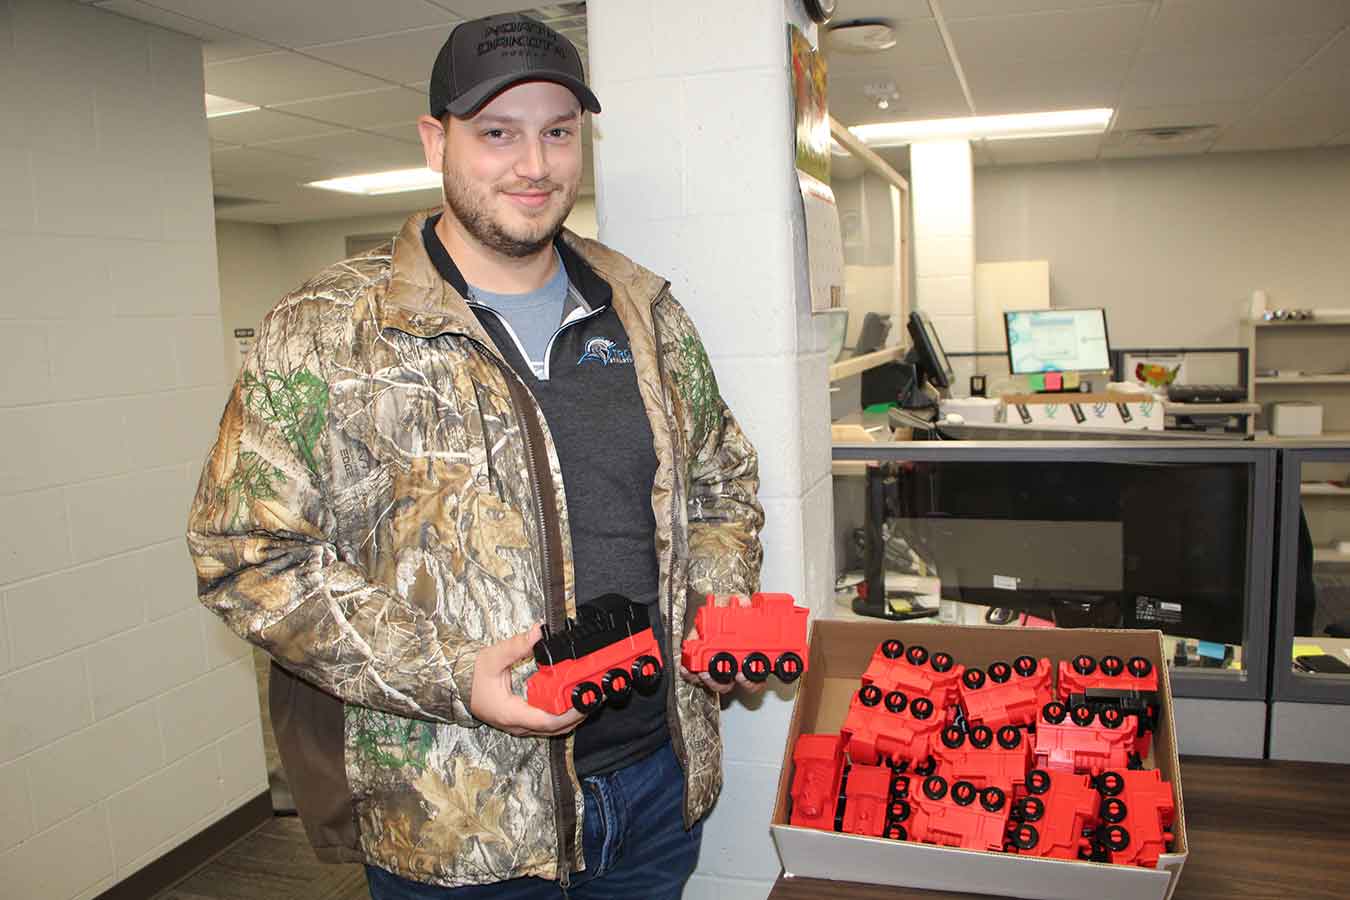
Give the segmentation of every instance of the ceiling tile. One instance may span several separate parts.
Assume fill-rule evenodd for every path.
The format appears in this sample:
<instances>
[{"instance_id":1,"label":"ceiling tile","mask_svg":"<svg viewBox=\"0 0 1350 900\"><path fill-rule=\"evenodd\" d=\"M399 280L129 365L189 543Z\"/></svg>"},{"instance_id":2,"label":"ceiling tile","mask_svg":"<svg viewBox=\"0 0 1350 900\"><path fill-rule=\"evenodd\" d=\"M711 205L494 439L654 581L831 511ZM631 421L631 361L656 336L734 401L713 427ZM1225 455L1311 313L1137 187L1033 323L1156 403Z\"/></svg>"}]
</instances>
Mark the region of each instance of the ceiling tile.
<instances>
[{"instance_id":1,"label":"ceiling tile","mask_svg":"<svg viewBox=\"0 0 1350 900\"><path fill-rule=\"evenodd\" d=\"M898 70L905 66L929 66L949 63L948 52L934 20L916 20L898 24L896 28L896 46L888 50L876 53L854 54L830 49L827 38L827 66L830 74L863 72L878 73L883 78L886 71Z\"/></svg>"},{"instance_id":2,"label":"ceiling tile","mask_svg":"<svg viewBox=\"0 0 1350 900\"><path fill-rule=\"evenodd\" d=\"M988 115L1080 108L1116 107L1120 88L1129 64L1129 56L1069 59L1052 65L1041 65L1032 60L1002 66L966 65L966 78L979 115Z\"/></svg>"},{"instance_id":3,"label":"ceiling tile","mask_svg":"<svg viewBox=\"0 0 1350 900\"><path fill-rule=\"evenodd\" d=\"M1104 142L1099 155L1103 159L1149 158L1173 156L1196 155L1208 152L1212 145L1212 141L1145 144L1127 144L1115 145Z\"/></svg>"},{"instance_id":4,"label":"ceiling tile","mask_svg":"<svg viewBox=\"0 0 1350 900\"><path fill-rule=\"evenodd\" d=\"M1185 125L1229 124L1239 118L1252 107L1246 103L1215 103L1211 104L1179 104L1150 107L1134 107L1118 110L1112 130L1118 131Z\"/></svg>"},{"instance_id":5,"label":"ceiling tile","mask_svg":"<svg viewBox=\"0 0 1350 900\"><path fill-rule=\"evenodd\" d=\"M268 109L259 109L232 115L215 117L207 119L208 131L211 139L238 145L252 144L269 141L317 136L331 133L342 129L335 125Z\"/></svg>"},{"instance_id":6,"label":"ceiling tile","mask_svg":"<svg viewBox=\"0 0 1350 900\"><path fill-rule=\"evenodd\" d=\"M408 88L392 87L379 90L277 105L282 111L351 128L371 128L383 126L405 125L412 129L417 118L428 113L428 102L425 96Z\"/></svg>"},{"instance_id":7,"label":"ceiling tile","mask_svg":"<svg viewBox=\"0 0 1350 900\"><path fill-rule=\"evenodd\" d=\"M1123 5L1131 0L937 0L937 6L948 21L972 17L999 16L1054 11L1091 9L1097 7ZM1139 0L1134 5L1151 6L1151 0Z\"/></svg>"},{"instance_id":8,"label":"ceiling tile","mask_svg":"<svg viewBox=\"0 0 1350 900\"><path fill-rule=\"evenodd\" d=\"M247 59L206 65L205 82L207 92L232 99L265 106L386 87L384 82L288 51L283 51Z\"/></svg>"},{"instance_id":9,"label":"ceiling tile","mask_svg":"<svg viewBox=\"0 0 1350 900\"><path fill-rule=\"evenodd\" d=\"M932 13L927 0L839 0L833 20L834 23L861 18L883 18L895 21L932 18Z\"/></svg>"},{"instance_id":10,"label":"ceiling tile","mask_svg":"<svg viewBox=\"0 0 1350 900\"><path fill-rule=\"evenodd\" d=\"M154 0L154 6L245 35L285 47L349 40L420 27L447 23L455 18L443 8L422 0L380 0L376 2L353 2L331 3L314 0L303 2L278 2L274 0L232 0L226 3L215 0Z\"/></svg>"},{"instance_id":11,"label":"ceiling tile","mask_svg":"<svg viewBox=\"0 0 1350 900\"><path fill-rule=\"evenodd\" d=\"M1301 92L1343 91L1350 87L1350 29L1346 29L1336 38L1319 49L1299 70L1292 75L1284 87Z\"/></svg>"},{"instance_id":12,"label":"ceiling tile","mask_svg":"<svg viewBox=\"0 0 1350 900\"><path fill-rule=\"evenodd\" d=\"M317 178L314 173L321 168L315 158L279 152L269 149L239 147L215 150L211 154L211 167L218 183L239 183L269 177L296 180Z\"/></svg>"},{"instance_id":13,"label":"ceiling tile","mask_svg":"<svg viewBox=\"0 0 1350 900\"><path fill-rule=\"evenodd\" d=\"M413 82L428 76L438 53L453 29L445 24L431 27L349 42L323 45L307 46L301 49L308 55L395 83Z\"/></svg>"},{"instance_id":14,"label":"ceiling tile","mask_svg":"<svg viewBox=\"0 0 1350 900\"><path fill-rule=\"evenodd\" d=\"M1143 4L1012 16L1002 16L950 21L947 26L962 66L977 63L984 66L1020 60L1049 61L1080 57L1129 55L1135 51L1147 20L1149 7Z\"/></svg>"},{"instance_id":15,"label":"ceiling tile","mask_svg":"<svg viewBox=\"0 0 1350 900\"><path fill-rule=\"evenodd\" d=\"M1282 149L1317 146L1330 142L1346 129L1346 120L1333 121L1321 116L1306 116L1296 118L1262 119L1238 123L1222 130L1212 149L1218 151L1261 150Z\"/></svg>"},{"instance_id":16,"label":"ceiling tile","mask_svg":"<svg viewBox=\"0 0 1350 900\"><path fill-rule=\"evenodd\" d=\"M357 131L347 131L325 136L270 142L256 148L320 160L332 164L344 174L419 166L425 164L421 146L395 140L387 136Z\"/></svg>"},{"instance_id":17,"label":"ceiling tile","mask_svg":"<svg viewBox=\"0 0 1350 900\"><path fill-rule=\"evenodd\" d=\"M1148 52L1167 50L1224 48L1236 41L1257 41L1295 36L1321 35L1326 38L1350 22L1350 4L1342 0L1197 0L1167 0L1161 7L1150 30L1144 49Z\"/></svg>"},{"instance_id":18,"label":"ceiling tile","mask_svg":"<svg viewBox=\"0 0 1350 900\"><path fill-rule=\"evenodd\" d=\"M277 48L248 38L236 38L236 39L207 42L202 44L203 63L207 64L251 57L265 54Z\"/></svg>"},{"instance_id":19,"label":"ceiling tile","mask_svg":"<svg viewBox=\"0 0 1350 900\"><path fill-rule=\"evenodd\" d=\"M1258 98L1272 90L1304 63L1322 44L1322 39L1293 37L1231 44L1222 51L1194 53L1141 54L1136 60L1122 94L1122 105L1149 106L1176 104L1234 102Z\"/></svg>"},{"instance_id":20,"label":"ceiling tile","mask_svg":"<svg viewBox=\"0 0 1350 900\"><path fill-rule=\"evenodd\" d=\"M1095 159L1100 148L1101 135L1077 135L1056 137L992 141L985 142L987 154L999 165L1018 165Z\"/></svg>"},{"instance_id":21,"label":"ceiling tile","mask_svg":"<svg viewBox=\"0 0 1350 900\"><path fill-rule=\"evenodd\" d=\"M911 70L903 77L894 79L900 97L886 110L881 110L864 93L864 85L880 79L863 74L854 74L831 77L829 85L829 108L832 115L847 126L875 122L909 120L926 118L969 115L969 108L953 71L949 66L935 66Z\"/></svg>"},{"instance_id":22,"label":"ceiling tile","mask_svg":"<svg viewBox=\"0 0 1350 900\"><path fill-rule=\"evenodd\" d=\"M205 22L181 16L137 0L99 0L96 5L102 9L144 22L160 26L177 32L194 36L206 42L238 40L241 35Z\"/></svg>"}]
</instances>

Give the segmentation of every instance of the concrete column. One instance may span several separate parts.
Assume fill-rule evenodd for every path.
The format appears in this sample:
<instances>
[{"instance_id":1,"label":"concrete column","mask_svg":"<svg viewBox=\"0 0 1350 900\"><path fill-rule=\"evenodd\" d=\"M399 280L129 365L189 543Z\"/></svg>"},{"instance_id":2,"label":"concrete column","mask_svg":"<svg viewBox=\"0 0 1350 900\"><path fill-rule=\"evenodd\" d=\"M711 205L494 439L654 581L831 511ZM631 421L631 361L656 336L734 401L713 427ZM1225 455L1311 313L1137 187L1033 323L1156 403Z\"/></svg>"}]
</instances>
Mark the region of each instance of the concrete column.
<instances>
[{"instance_id":1,"label":"concrete column","mask_svg":"<svg viewBox=\"0 0 1350 900\"><path fill-rule=\"evenodd\" d=\"M969 142L964 140L919 142L911 146L911 184L913 204L916 287L916 308L930 315L945 347L950 352L967 352L976 350L976 316L974 282L974 246L973 169Z\"/></svg>"},{"instance_id":2,"label":"concrete column","mask_svg":"<svg viewBox=\"0 0 1350 900\"><path fill-rule=\"evenodd\" d=\"M831 606L833 563L826 331L809 313L802 217L794 175L787 24L809 25L797 0L693 0L675 5L663 0L593 0L588 5L591 81L605 110L593 123L599 238L671 280L673 293L689 310L707 345L722 393L760 452L761 498L766 511L764 589L791 592L821 613ZM737 700L723 714L727 786L706 825L700 868L684 897L764 897L780 868L768 831L792 696L771 688L749 708Z\"/></svg>"}]
</instances>

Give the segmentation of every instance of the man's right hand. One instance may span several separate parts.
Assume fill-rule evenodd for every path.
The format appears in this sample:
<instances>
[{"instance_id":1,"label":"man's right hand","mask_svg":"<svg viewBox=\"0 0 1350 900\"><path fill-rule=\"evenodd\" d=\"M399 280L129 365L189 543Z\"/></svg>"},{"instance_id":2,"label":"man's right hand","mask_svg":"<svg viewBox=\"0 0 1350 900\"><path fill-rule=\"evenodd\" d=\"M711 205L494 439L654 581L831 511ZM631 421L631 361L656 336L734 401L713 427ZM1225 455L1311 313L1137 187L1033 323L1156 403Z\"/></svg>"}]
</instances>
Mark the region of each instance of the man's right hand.
<instances>
[{"instance_id":1,"label":"man's right hand","mask_svg":"<svg viewBox=\"0 0 1350 900\"><path fill-rule=\"evenodd\" d=\"M541 638L541 625L536 623L531 629L487 647L478 653L475 663L469 707L473 716L488 725L516 736L551 737L565 734L576 728L586 717L574 710L555 716L530 705L512 690L511 678L512 670L517 663L532 656L533 646Z\"/></svg>"}]
</instances>

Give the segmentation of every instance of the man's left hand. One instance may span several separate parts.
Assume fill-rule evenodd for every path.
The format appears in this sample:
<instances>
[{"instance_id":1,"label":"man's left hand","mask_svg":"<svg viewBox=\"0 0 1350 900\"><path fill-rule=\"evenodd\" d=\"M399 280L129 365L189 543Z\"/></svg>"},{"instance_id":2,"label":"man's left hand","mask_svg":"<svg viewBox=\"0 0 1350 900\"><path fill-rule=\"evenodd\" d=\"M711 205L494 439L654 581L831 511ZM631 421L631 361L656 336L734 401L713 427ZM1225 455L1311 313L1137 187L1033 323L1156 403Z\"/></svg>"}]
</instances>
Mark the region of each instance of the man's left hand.
<instances>
[{"instance_id":1,"label":"man's left hand","mask_svg":"<svg viewBox=\"0 0 1350 900\"><path fill-rule=\"evenodd\" d=\"M693 673L680 664L679 671L681 678L690 684L699 685L710 691L722 695L729 694L734 688L739 687L748 693L755 694L762 692L766 686L764 682L756 683L746 679L743 673L738 671L733 683L722 684L712 679L707 672ZM713 603L718 606L728 606L731 598L729 595L715 595ZM739 605L745 607L752 606L749 596L739 596ZM698 638L697 628L691 627L685 639L690 640Z\"/></svg>"}]
</instances>

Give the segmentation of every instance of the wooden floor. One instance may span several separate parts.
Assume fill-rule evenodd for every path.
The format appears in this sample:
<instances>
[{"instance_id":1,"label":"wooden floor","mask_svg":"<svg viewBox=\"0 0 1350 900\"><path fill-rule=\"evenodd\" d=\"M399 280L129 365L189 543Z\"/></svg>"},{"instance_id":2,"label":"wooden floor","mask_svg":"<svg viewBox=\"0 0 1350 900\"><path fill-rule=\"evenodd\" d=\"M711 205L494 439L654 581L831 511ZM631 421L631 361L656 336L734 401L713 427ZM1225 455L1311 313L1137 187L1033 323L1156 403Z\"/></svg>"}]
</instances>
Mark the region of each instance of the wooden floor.
<instances>
[{"instance_id":1,"label":"wooden floor","mask_svg":"<svg viewBox=\"0 0 1350 900\"><path fill-rule=\"evenodd\" d=\"M356 865L331 865L318 862L304 834L300 819L293 817L278 817L270 820L173 888L157 894L152 900L370 900L363 867Z\"/></svg>"}]
</instances>

